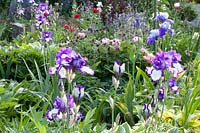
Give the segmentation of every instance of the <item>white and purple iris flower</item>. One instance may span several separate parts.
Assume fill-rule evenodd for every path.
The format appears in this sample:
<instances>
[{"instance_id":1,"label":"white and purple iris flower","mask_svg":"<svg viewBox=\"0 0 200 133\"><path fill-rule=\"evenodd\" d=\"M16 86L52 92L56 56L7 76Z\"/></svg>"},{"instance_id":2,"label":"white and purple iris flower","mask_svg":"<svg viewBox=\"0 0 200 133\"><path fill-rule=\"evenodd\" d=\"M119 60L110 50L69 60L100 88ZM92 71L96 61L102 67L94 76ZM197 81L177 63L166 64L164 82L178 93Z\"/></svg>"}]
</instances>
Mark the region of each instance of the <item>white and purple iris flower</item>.
<instances>
[{"instance_id":1,"label":"white and purple iris flower","mask_svg":"<svg viewBox=\"0 0 200 133\"><path fill-rule=\"evenodd\" d=\"M61 48L57 53L55 59L56 65L54 67L50 67L49 70L49 74L52 75L56 73L57 73L60 79L67 79L67 75L68 71L73 71L77 70L78 71L82 74L85 74L94 75L94 71L88 66L86 66L87 59L86 58L81 56L81 55L76 53L71 47L67 47L65 48Z\"/></svg>"},{"instance_id":2,"label":"white and purple iris flower","mask_svg":"<svg viewBox=\"0 0 200 133\"><path fill-rule=\"evenodd\" d=\"M154 44L158 37L159 37L160 33L158 29L155 29L150 31L150 34L147 38L147 43L150 44Z\"/></svg>"},{"instance_id":3,"label":"white and purple iris flower","mask_svg":"<svg viewBox=\"0 0 200 133\"><path fill-rule=\"evenodd\" d=\"M58 97L56 97L55 101L53 105L54 105L54 108L51 110L47 110L46 114L46 118L51 121L56 119L60 120L64 118L65 118L67 111L67 107L68 109L68 111L70 115L73 115L74 113L73 108L75 104L73 96L69 94L66 94L66 96L68 105L66 108L66 104L63 102L62 98Z\"/></svg>"},{"instance_id":4,"label":"white and purple iris flower","mask_svg":"<svg viewBox=\"0 0 200 133\"><path fill-rule=\"evenodd\" d=\"M117 61L115 61L113 68L113 70L116 74L116 76L115 76L117 80L118 80L123 73L124 73L125 69L125 64L123 63L122 65L121 63L118 59Z\"/></svg>"},{"instance_id":5,"label":"white and purple iris flower","mask_svg":"<svg viewBox=\"0 0 200 133\"><path fill-rule=\"evenodd\" d=\"M75 101L78 103L79 103L81 99L84 95L84 87L80 85L76 85L75 87L74 85L74 88L72 92L73 96L75 97Z\"/></svg>"},{"instance_id":6,"label":"white and purple iris flower","mask_svg":"<svg viewBox=\"0 0 200 133\"><path fill-rule=\"evenodd\" d=\"M178 62L181 61L181 55L177 53L176 52L175 50L171 50L167 52L165 52L161 51L157 53L153 60L153 66L149 67L146 67L146 71L147 73L151 78L154 82L159 81L164 75L164 71L167 70L172 73L173 77L176 78L177 78L180 73L184 71L183 66Z\"/></svg>"},{"instance_id":7,"label":"white and purple iris flower","mask_svg":"<svg viewBox=\"0 0 200 133\"><path fill-rule=\"evenodd\" d=\"M167 12L159 12L155 18L154 20L163 22L167 22L174 23L174 21L170 19L168 19L169 15Z\"/></svg>"},{"instance_id":8,"label":"white and purple iris flower","mask_svg":"<svg viewBox=\"0 0 200 133\"><path fill-rule=\"evenodd\" d=\"M159 12L157 16L155 18L156 21L160 21L163 22L167 20L169 16L170 15L166 12Z\"/></svg>"}]
</instances>

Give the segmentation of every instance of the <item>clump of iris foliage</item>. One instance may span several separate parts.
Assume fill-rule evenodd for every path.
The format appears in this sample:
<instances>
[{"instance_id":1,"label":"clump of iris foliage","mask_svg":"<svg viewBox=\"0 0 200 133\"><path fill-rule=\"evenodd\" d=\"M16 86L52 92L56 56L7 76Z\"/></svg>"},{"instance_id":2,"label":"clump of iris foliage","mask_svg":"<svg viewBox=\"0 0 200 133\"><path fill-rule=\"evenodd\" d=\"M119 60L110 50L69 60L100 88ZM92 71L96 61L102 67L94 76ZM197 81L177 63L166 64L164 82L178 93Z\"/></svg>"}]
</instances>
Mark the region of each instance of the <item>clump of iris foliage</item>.
<instances>
[{"instance_id":1,"label":"clump of iris foliage","mask_svg":"<svg viewBox=\"0 0 200 133\"><path fill-rule=\"evenodd\" d=\"M30 0L32 15L34 19L28 22L28 26L32 28L31 32L24 31L10 42L8 42L1 37L0 50L0 132L37 132L44 133L48 132L87 133L137 133L150 132L154 133L161 132L200 132L200 56L199 52L200 36L200 29L190 26L186 16L184 19L177 15L182 11L184 7L193 6L195 2L186 0L179 3L164 0L141 3L130 1L87 1L78 6L76 0L72 0L72 10L71 15L67 14L60 14L60 8L63 6L58 4L50 5L48 1L45 3L38 3L33 0ZM22 8L23 0L16 0L17 8L17 16L15 22L25 24L27 20L23 21L23 16L26 9ZM137 5L144 5L139 10ZM0 35L4 35L1 31Z\"/></svg>"}]
</instances>

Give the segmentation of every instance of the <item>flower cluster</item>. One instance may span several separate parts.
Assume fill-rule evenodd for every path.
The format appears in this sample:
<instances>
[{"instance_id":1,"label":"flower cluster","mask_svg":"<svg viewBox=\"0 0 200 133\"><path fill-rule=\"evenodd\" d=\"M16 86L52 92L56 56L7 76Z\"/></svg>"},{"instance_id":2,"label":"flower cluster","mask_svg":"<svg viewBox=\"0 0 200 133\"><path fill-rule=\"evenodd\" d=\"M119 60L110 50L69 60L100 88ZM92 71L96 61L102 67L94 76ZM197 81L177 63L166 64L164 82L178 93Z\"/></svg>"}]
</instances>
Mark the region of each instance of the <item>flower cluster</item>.
<instances>
[{"instance_id":1,"label":"flower cluster","mask_svg":"<svg viewBox=\"0 0 200 133\"><path fill-rule=\"evenodd\" d=\"M60 79L67 79L71 82L74 79L75 75L73 72L73 71L78 70L80 73L85 74L94 75L94 71L88 66L86 66L86 64L87 58L83 57L79 54L77 54L71 47L67 47L65 48L61 48L57 53L55 59L56 65L54 67L50 67L49 70L49 74L52 75L56 73L58 74Z\"/></svg>"},{"instance_id":2,"label":"flower cluster","mask_svg":"<svg viewBox=\"0 0 200 133\"><path fill-rule=\"evenodd\" d=\"M54 13L50 10L49 9L48 5L45 3L40 3L38 7L38 11L37 9L35 16L36 16L36 26L41 28L42 24L49 25L48 18L50 16Z\"/></svg>"},{"instance_id":3,"label":"flower cluster","mask_svg":"<svg viewBox=\"0 0 200 133\"><path fill-rule=\"evenodd\" d=\"M161 25L160 23L160 28L158 29L154 29L150 31L150 35L147 38L147 43L150 44L154 44L158 37L163 38L164 38L164 37L169 30L170 35L173 36L174 34L174 29L171 28L171 23L172 25L173 21L174 20L168 19L169 16L167 12L160 12L155 18L156 21L161 21L162 23Z\"/></svg>"},{"instance_id":4,"label":"flower cluster","mask_svg":"<svg viewBox=\"0 0 200 133\"><path fill-rule=\"evenodd\" d=\"M120 48L121 44L121 40L117 39L118 38L112 39L112 40L107 38L103 38L101 41L102 45L108 45L114 50L118 50Z\"/></svg>"},{"instance_id":5,"label":"flower cluster","mask_svg":"<svg viewBox=\"0 0 200 133\"><path fill-rule=\"evenodd\" d=\"M156 54L152 61L153 66L145 68L147 73L151 78L154 82L159 81L164 75L165 70L172 74L173 75L171 79L169 81L169 86L175 94L176 93L178 92L178 87L176 85L175 78L177 78L180 73L184 71L183 66L178 62L181 61L181 55L174 50L169 50L171 51L165 52L161 51Z\"/></svg>"},{"instance_id":6,"label":"flower cluster","mask_svg":"<svg viewBox=\"0 0 200 133\"><path fill-rule=\"evenodd\" d=\"M69 25L70 24L65 23L64 26L65 29L70 31L73 32L75 31L75 28L74 27Z\"/></svg>"},{"instance_id":7,"label":"flower cluster","mask_svg":"<svg viewBox=\"0 0 200 133\"><path fill-rule=\"evenodd\" d=\"M37 10L35 15L36 17L36 26L41 29L43 28L43 24L45 26L49 26L50 24L49 19L48 21L49 15L50 17L53 13L53 11L51 10L49 10L49 8L47 4L45 3L40 3ZM51 37L52 33L48 31L44 31L41 33L42 39L43 40L46 42L50 42L52 39Z\"/></svg>"},{"instance_id":8,"label":"flower cluster","mask_svg":"<svg viewBox=\"0 0 200 133\"><path fill-rule=\"evenodd\" d=\"M65 98L56 97L56 98L53 105L55 107L51 110L47 110L46 113L46 118L51 121L56 120L63 120L67 118L67 116L68 114L70 118L76 120L74 121L79 121L82 117L82 113L80 112L78 112L78 104L75 103L75 101L74 97L77 97L70 94L65 94ZM83 93L85 92L80 92ZM78 91L77 93L79 93ZM80 96L79 98L81 98ZM83 97L83 94L82 95Z\"/></svg>"}]
</instances>

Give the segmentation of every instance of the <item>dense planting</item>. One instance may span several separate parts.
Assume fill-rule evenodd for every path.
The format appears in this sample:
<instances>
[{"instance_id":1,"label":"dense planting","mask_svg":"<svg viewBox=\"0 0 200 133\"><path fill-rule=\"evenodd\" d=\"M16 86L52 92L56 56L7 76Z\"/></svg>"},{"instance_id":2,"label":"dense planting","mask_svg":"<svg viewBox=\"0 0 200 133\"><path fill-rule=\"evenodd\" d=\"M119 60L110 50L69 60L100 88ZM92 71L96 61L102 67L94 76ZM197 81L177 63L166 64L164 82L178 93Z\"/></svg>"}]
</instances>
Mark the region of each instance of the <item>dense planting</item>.
<instances>
[{"instance_id":1,"label":"dense planting","mask_svg":"<svg viewBox=\"0 0 200 133\"><path fill-rule=\"evenodd\" d=\"M77 0L67 1L62 0L57 3L54 1L15 0L11 2L5 1L4 5L10 5L7 15L5 9L1 7L2 12L1 18L6 17L4 21L0 21L0 66L0 132L36 132L45 133L53 132L74 133L78 132L82 133L147 133L167 132L178 133L178 132L195 133L200 132L200 53L199 55L200 42L198 22L200 11L194 7L198 6L197 1L191 1L187 0L179 2L169 0L135 1L111 0L93 1L85 1ZM13 15L12 19L9 15Z\"/></svg>"}]
</instances>

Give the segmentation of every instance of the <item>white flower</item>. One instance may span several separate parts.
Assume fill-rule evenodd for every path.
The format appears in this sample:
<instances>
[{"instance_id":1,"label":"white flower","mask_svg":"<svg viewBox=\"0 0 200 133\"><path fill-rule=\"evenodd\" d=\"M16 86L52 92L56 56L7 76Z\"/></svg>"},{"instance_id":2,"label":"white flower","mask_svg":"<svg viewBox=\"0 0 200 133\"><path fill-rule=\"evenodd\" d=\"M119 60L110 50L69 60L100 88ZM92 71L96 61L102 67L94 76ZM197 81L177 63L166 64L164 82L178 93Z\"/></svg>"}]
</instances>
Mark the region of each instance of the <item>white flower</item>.
<instances>
[{"instance_id":1,"label":"white flower","mask_svg":"<svg viewBox=\"0 0 200 133\"><path fill-rule=\"evenodd\" d=\"M180 4L181 3L177 2L175 3L174 4L175 9L176 8L180 8Z\"/></svg>"},{"instance_id":2,"label":"white flower","mask_svg":"<svg viewBox=\"0 0 200 133\"><path fill-rule=\"evenodd\" d=\"M195 32L192 38L193 39L198 39L199 37L199 33L197 32Z\"/></svg>"},{"instance_id":3,"label":"white flower","mask_svg":"<svg viewBox=\"0 0 200 133\"><path fill-rule=\"evenodd\" d=\"M136 43L141 39L137 36L134 36L132 39L132 43Z\"/></svg>"},{"instance_id":4,"label":"white flower","mask_svg":"<svg viewBox=\"0 0 200 133\"><path fill-rule=\"evenodd\" d=\"M103 6L102 2L98 2L96 6L99 7L103 7Z\"/></svg>"}]
</instances>

